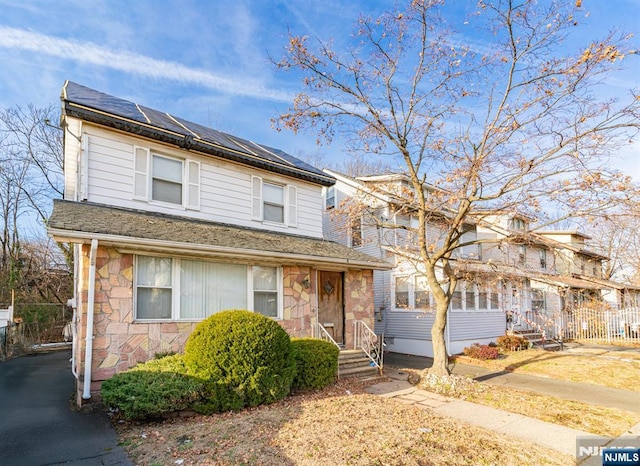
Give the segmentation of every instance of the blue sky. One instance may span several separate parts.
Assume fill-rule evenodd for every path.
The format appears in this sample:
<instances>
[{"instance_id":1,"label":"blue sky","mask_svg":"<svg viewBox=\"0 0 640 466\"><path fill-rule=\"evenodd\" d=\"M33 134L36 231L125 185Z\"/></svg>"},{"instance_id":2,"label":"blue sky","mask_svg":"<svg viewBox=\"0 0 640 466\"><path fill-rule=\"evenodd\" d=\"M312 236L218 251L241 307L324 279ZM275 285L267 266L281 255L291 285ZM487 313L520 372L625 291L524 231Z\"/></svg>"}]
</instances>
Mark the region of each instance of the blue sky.
<instances>
[{"instance_id":1,"label":"blue sky","mask_svg":"<svg viewBox=\"0 0 640 466\"><path fill-rule=\"evenodd\" d=\"M339 144L317 148L314 134L294 135L288 132L279 133L272 129L270 119L285 111L300 87L299 76L277 72L268 57L281 58L287 41L287 31L333 39L336 45L347 39L359 13L375 16L392 5L391 1L369 0L276 1L244 0L154 0L68 0L64 1L0 0L0 107L57 104L61 88L66 79L261 143L277 147L294 155L320 153L337 160L345 154ZM635 43L640 44L640 0L583 0L583 6L592 12L585 27L575 31L598 37L613 29L636 33ZM483 40L474 30L465 29L465 16L475 9L475 0L457 0L448 3L451 24L461 32L461 40L469 40L481 47ZM640 59L638 55L626 61L626 68L608 82L612 93L623 92L631 86L640 86ZM620 168L640 181L640 143L623 150Z\"/></svg>"}]
</instances>

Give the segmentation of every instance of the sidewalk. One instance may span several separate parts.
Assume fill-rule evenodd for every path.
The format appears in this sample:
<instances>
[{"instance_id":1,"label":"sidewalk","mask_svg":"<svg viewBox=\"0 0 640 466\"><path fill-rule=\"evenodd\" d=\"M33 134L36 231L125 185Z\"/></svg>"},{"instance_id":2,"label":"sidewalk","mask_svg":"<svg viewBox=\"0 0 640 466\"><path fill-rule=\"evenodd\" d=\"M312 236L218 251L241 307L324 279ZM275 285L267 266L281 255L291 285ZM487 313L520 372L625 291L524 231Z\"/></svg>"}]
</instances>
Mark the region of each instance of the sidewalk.
<instances>
[{"instance_id":1,"label":"sidewalk","mask_svg":"<svg viewBox=\"0 0 640 466\"><path fill-rule=\"evenodd\" d=\"M441 415L457 419L478 426L538 444L575 457L578 437L595 437L593 434L516 414L418 389L407 382L407 374L396 368L401 367L420 369L430 367L432 361L428 358L387 353L385 357L385 374L392 380L368 387L367 391L372 394L394 399L402 403L409 404L421 409L429 409ZM578 386L586 392L582 399L591 399L594 404L606 405L607 398L602 398L606 392L591 391L590 386L568 382L564 385L546 384L552 379L530 376L525 376L537 380L525 380L520 377L505 379L506 374L500 373L494 374L483 368L457 364L453 372L462 375L473 375L480 372L476 379L485 380L490 384L498 380L505 384L523 389L526 383L526 389L549 394L547 390L554 391L554 396L560 396L556 392L561 388L568 390L571 396L576 394ZM614 392L623 392L640 412L640 402L638 394L619 390ZM593 457L579 464L589 466L601 464L601 457ZM640 424L636 424L626 435L633 436L640 436ZM508 374L515 377L521 374ZM562 398L576 399L566 396Z\"/></svg>"},{"instance_id":2,"label":"sidewalk","mask_svg":"<svg viewBox=\"0 0 640 466\"><path fill-rule=\"evenodd\" d=\"M615 408L633 412L640 413L640 395L636 392L554 379L539 376L503 371L496 372L483 367L456 363L452 367L452 373L466 376L478 381L498 385L502 385L521 390L527 390L573 401L578 401L605 407ZM431 367L432 362L431 358L393 353L385 353L385 365L400 368L423 369Z\"/></svg>"}]
</instances>

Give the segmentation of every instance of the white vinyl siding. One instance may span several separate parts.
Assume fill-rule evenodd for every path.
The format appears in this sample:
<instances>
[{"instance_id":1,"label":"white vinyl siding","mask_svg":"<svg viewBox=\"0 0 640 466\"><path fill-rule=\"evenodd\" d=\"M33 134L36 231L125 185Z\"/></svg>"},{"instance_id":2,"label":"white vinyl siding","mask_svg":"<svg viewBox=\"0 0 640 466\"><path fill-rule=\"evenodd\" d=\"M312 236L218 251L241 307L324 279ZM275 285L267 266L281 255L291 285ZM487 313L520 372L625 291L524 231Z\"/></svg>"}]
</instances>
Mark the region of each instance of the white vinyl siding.
<instances>
[{"instance_id":1,"label":"white vinyl siding","mask_svg":"<svg viewBox=\"0 0 640 466\"><path fill-rule=\"evenodd\" d=\"M296 234L322 239L322 186L193 152L189 152L153 142L143 145L140 139L84 123L83 130L89 136L88 165L88 201L111 206L176 215L207 221L278 232L289 232L293 226ZM136 166L136 146L144 149L150 155L159 154L184 161L185 168L183 205L150 201L150 164ZM283 186L288 186L286 196L292 201L285 213L285 223L262 222L260 213L259 221L252 219L252 176ZM65 144L72 146L68 152L74 156L68 166L78 163L77 171L81 172L81 142L69 137ZM79 175L74 172L73 180L69 176L69 183L76 183L65 192L65 196L80 196ZM197 173L200 179L187 179L186 173ZM195 190L199 193L198 200L191 195ZM142 182L142 188L138 188L135 178ZM70 118L72 124L78 121Z\"/></svg>"}]
</instances>

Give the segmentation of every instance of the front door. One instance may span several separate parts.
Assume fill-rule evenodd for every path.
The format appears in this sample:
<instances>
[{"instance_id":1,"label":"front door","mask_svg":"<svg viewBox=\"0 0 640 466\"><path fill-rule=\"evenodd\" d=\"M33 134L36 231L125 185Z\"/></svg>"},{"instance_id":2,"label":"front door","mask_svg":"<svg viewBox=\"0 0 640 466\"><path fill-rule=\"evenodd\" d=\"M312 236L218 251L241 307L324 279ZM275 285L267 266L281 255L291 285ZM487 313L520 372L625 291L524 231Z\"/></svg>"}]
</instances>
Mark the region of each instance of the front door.
<instances>
[{"instance_id":1,"label":"front door","mask_svg":"<svg viewBox=\"0 0 640 466\"><path fill-rule=\"evenodd\" d=\"M343 291L343 277L341 272L337 272L319 271L318 290L319 301L318 314L318 322L323 325L338 344L344 343L344 314Z\"/></svg>"}]
</instances>

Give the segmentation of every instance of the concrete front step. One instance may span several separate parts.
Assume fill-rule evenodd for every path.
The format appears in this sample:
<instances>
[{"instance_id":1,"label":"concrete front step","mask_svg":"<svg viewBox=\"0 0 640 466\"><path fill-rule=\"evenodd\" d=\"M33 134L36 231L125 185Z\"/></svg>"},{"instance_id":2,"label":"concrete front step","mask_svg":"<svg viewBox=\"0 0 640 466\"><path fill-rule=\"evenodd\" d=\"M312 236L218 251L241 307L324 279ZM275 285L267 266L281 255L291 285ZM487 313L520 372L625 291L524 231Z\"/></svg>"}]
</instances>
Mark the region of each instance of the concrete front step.
<instances>
[{"instance_id":1,"label":"concrete front step","mask_svg":"<svg viewBox=\"0 0 640 466\"><path fill-rule=\"evenodd\" d=\"M341 350L339 356L339 378L352 377L369 377L377 375L378 371L376 367L371 365L371 361L362 350Z\"/></svg>"},{"instance_id":2,"label":"concrete front step","mask_svg":"<svg viewBox=\"0 0 640 466\"><path fill-rule=\"evenodd\" d=\"M339 377L342 378L354 377L365 378L372 377L378 375L378 371L376 367L368 366L356 366L345 368L340 367L339 372Z\"/></svg>"}]
</instances>

